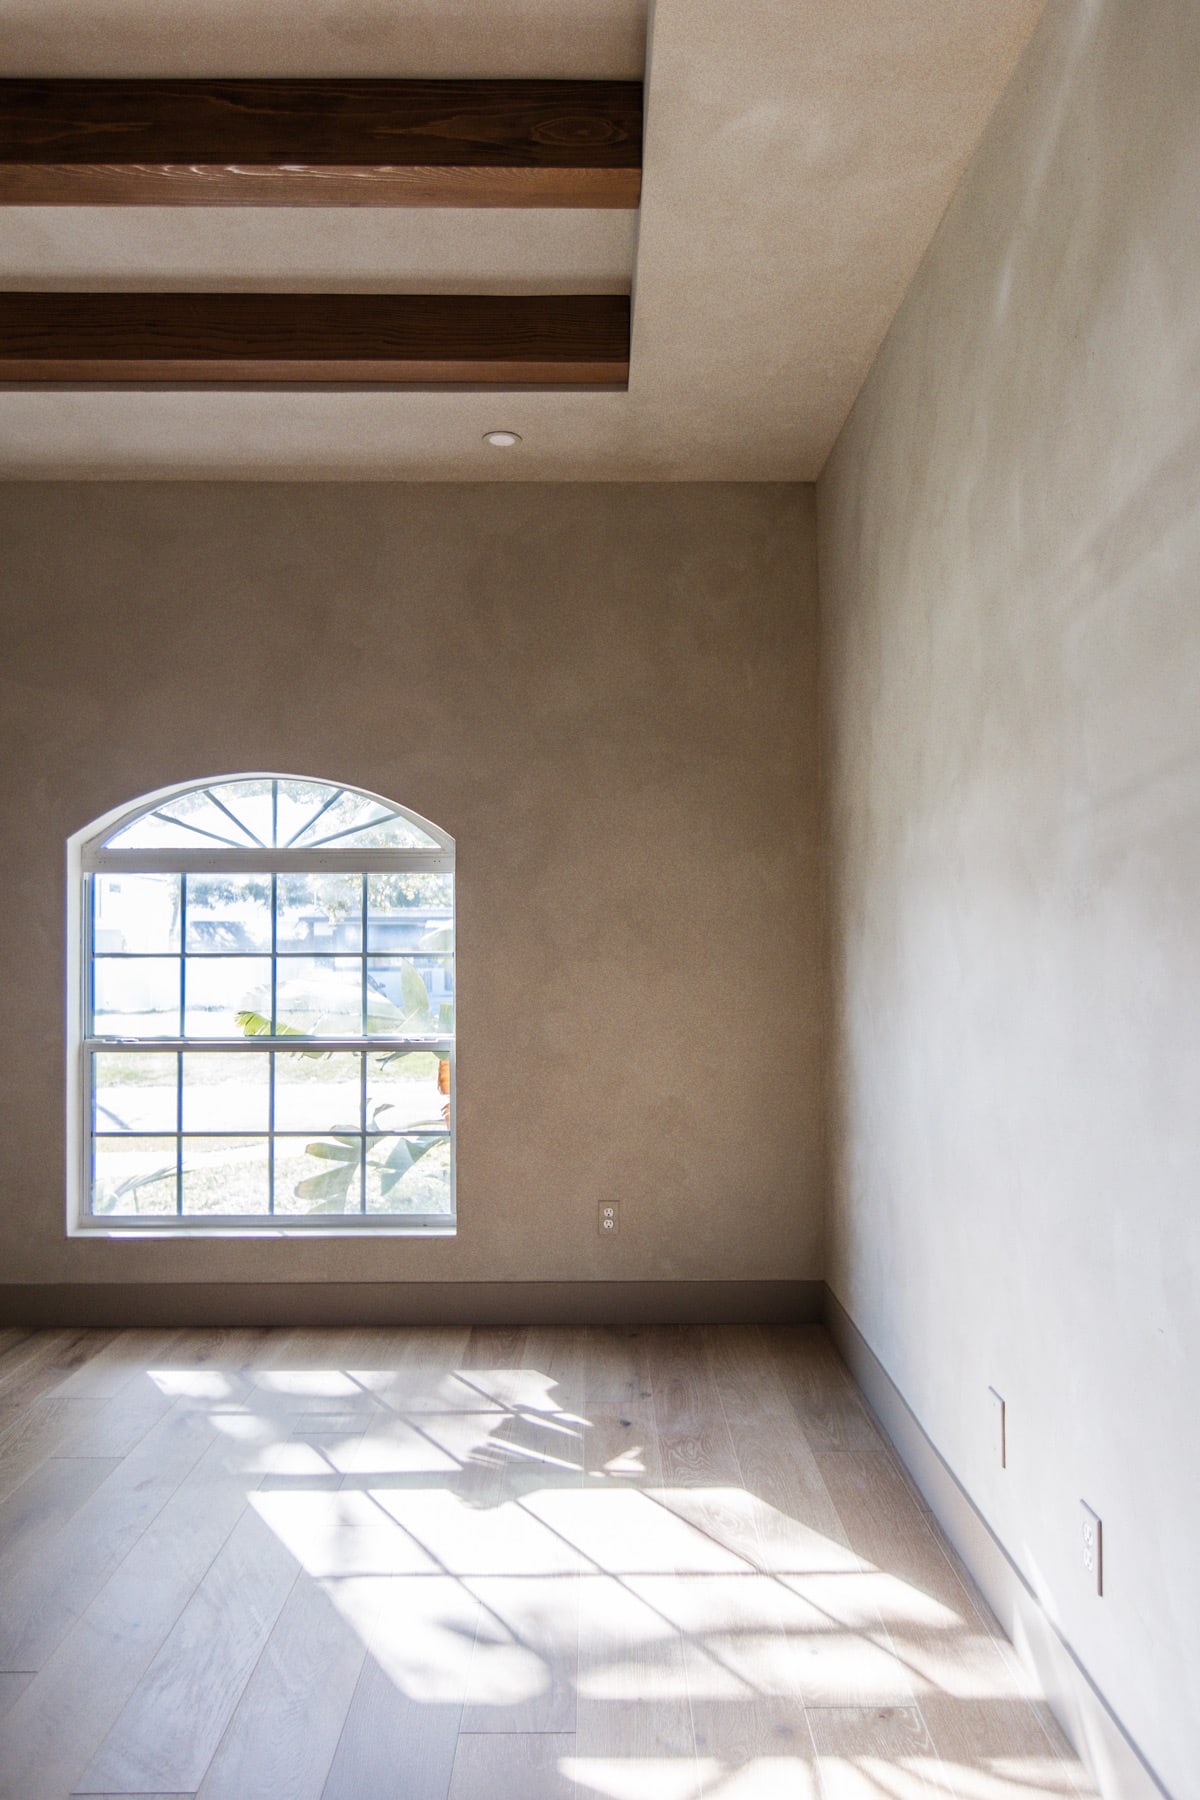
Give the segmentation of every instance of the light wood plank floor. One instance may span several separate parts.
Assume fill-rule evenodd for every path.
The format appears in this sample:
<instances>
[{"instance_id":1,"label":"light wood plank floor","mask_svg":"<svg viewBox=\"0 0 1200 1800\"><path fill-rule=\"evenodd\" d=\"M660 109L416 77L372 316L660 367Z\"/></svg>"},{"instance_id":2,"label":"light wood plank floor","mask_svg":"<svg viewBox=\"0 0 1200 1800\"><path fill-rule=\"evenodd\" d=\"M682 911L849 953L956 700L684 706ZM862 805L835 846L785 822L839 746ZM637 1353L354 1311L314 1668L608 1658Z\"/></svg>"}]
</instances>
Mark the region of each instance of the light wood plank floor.
<instances>
[{"instance_id":1,"label":"light wood plank floor","mask_svg":"<svg viewBox=\"0 0 1200 1800\"><path fill-rule=\"evenodd\" d=\"M111 1332L0 1332L0 1794L7 1800L130 1795L221 1800L975 1800L1062 1800L1094 1791L874 1426L822 1329L685 1329Z\"/></svg>"}]
</instances>

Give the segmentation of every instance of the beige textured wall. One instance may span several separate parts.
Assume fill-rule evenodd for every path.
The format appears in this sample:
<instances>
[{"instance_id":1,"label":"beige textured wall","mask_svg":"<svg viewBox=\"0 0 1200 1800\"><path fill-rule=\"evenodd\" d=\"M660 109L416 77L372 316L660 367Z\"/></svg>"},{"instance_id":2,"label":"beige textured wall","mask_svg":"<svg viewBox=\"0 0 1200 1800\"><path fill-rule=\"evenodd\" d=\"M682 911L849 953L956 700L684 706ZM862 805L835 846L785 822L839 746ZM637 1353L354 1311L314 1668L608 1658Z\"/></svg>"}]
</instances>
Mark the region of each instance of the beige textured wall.
<instances>
[{"instance_id":1,"label":"beige textured wall","mask_svg":"<svg viewBox=\"0 0 1200 1800\"><path fill-rule=\"evenodd\" d=\"M830 1275L837 1293L1173 1794L1195 1795L1200 1765L1200 1564L1195 1539L1200 1472L1200 577L1200 11L1191 0L1053 0L891 332L818 488L834 870L837 1164ZM1078 1549L1081 1495L1105 1520L1106 1595L1091 1595ZM986 1391L990 1382L1008 1399L1010 1467L996 1466Z\"/></svg>"},{"instance_id":2,"label":"beige textured wall","mask_svg":"<svg viewBox=\"0 0 1200 1800\"><path fill-rule=\"evenodd\" d=\"M781 486L115 486L26 485L0 490L0 764L6 900L0 912L0 989L13 1038L0 1071L0 1281L817 1277L820 1273L820 888L817 799L813 490ZM455 1241L99 1243L64 1240L63 1067L64 847L67 836L120 801L175 780L260 767L335 778L396 797L456 836L460 903L459 1234ZM597 1202L615 1194L623 1204L619 1239L598 1238Z\"/></svg>"}]
</instances>

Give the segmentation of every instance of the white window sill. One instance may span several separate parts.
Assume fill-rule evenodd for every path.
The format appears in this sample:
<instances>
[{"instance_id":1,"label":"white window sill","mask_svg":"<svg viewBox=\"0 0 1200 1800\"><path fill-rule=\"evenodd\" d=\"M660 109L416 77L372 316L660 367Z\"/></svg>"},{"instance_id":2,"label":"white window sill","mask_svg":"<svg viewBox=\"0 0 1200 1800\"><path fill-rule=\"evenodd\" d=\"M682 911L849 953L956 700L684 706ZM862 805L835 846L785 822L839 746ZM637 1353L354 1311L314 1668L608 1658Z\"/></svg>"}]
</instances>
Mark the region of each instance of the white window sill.
<instances>
[{"instance_id":1,"label":"white window sill","mask_svg":"<svg viewBox=\"0 0 1200 1800\"><path fill-rule=\"evenodd\" d=\"M335 1237L343 1241L356 1238L452 1238L457 1235L455 1222L427 1225L411 1223L307 1226L296 1224L264 1224L160 1225L137 1224L128 1226L95 1223L79 1224L67 1230L70 1237L141 1241L204 1239L282 1239L322 1241Z\"/></svg>"}]
</instances>

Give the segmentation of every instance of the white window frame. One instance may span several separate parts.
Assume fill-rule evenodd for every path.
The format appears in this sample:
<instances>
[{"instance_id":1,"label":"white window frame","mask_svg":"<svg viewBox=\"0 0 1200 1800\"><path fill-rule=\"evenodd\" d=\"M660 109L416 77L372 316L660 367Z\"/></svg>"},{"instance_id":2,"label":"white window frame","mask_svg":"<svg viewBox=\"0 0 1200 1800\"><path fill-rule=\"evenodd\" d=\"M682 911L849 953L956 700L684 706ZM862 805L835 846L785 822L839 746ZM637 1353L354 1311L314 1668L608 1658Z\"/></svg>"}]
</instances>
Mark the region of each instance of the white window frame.
<instances>
[{"instance_id":1,"label":"white window frame","mask_svg":"<svg viewBox=\"0 0 1200 1800\"><path fill-rule=\"evenodd\" d=\"M92 958L91 880L98 873L302 873L455 872L455 840L437 825L391 799L334 778L242 770L164 787L110 812L68 841L67 968L67 1236L136 1239L154 1238L388 1236L453 1237L457 1227L456 1103L450 1111L450 1214L353 1214L221 1216L141 1216L124 1219L91 1214L92 1111L91 1068L93 1051L114 1047L117 1041L87 1036ZM437 850L382 849L107 849L104 842L123 826L183 795L235 781L276 780L342 787L346 793L372 800L435 840ZM119 1040L160 1051L236 1051L261 1055L273 1049L374 1050L449 1048L452 1094L456 1094L455 1037L343 1038L290 1036L281 1038ZM450 924L453 955L457 905Z\"/></svg>"}]
</instances>

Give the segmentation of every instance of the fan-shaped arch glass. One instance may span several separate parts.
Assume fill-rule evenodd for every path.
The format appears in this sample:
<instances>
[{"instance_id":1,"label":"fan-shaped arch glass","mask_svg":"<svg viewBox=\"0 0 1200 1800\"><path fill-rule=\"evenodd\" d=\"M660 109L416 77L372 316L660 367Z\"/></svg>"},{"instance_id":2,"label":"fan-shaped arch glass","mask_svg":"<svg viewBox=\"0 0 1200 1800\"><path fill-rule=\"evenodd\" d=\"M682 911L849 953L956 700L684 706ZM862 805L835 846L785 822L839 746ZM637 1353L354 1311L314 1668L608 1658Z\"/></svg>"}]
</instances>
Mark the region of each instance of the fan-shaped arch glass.
<instances>
[{"instance_id":1,"label":"fan-shaped arch glass","mask_svg":"<svg viewBox=\"0 0 1200 1800\"><path fill-rule=\"evenodd\" d=\"M399 808L355 789L312 781L267 776L215 782L180 793L122 824L105 839L105 849L196 849L226 847L242 851L258 849L355 848L436 850L443 846Z\"/></svg>"}]
</instances>

